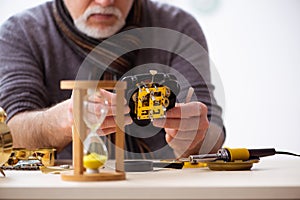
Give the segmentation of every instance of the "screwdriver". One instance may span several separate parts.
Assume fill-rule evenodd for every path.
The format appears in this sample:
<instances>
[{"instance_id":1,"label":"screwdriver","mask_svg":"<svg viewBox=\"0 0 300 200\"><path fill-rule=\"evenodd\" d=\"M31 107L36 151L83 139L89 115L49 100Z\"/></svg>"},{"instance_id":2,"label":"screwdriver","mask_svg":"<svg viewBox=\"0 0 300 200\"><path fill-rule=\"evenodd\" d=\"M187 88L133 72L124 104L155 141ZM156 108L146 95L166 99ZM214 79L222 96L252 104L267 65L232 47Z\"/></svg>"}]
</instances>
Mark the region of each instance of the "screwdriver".
<instances>
[{"instance_id":1,"label":"screwdriver","mask_svg":"<svg viewBox=\"0 0 300 200\"><path fill-rule=\"evenodd\" d=\"M281 151L277 151L273 148L260 149L256 149L236 148L221 148L214 154L210 154L190 155L188 160L192 163L194 163L206 161L221 160L229 162L230 161L241 160L245 161L251 159L258 159L261 157L271 156L277 154L284 154L296 156L300 156L300 155L295 154L288 152Z\"/></svg>"}]
</instances>

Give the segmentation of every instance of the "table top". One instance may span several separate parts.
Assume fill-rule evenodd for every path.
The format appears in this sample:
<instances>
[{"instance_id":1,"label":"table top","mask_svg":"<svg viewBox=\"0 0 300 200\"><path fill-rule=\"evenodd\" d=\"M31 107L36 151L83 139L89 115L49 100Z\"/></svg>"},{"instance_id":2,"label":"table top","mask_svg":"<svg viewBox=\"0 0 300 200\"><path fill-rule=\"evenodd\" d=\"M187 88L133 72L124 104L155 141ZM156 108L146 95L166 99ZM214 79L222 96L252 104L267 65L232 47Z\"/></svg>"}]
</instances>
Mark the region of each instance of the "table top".
<instances>
[{"instance_id":1,"label":"table top","mask_svg":"<svg viewBox=\"0 0 300 200\"><path fill-rule=\"evenodd\" d=\"M213 171L206 168L182 169L178 170L172 169L166 169L156 170L149 172L134 172L126 173L126 180L118 181L92 182L69 182L61 180L60 175L54 174L44 174L39 171L5 171L6 177L0 177L0 199L300 199L300 174L299 170L300 162L300 158L280 159L272 158L264 158L258 163L254 164L253 168L249 171Z\"/></svg>"}]
</instances>

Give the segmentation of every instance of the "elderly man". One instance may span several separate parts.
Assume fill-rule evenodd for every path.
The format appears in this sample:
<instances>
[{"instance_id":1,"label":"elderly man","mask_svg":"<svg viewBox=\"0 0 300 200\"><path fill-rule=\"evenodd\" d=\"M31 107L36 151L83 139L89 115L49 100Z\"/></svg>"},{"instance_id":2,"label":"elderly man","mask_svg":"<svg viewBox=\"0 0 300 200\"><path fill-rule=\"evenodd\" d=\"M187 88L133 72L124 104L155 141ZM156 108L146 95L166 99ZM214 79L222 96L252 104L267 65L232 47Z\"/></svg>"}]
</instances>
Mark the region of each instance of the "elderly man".
<instances>
[{"instance_id":1,"label":"elderly man","mask_svg":"<svg viewBox=\"0 0 300 200\"><path fill-rule=\"evenodd\" d=\"M72 108L71 91L61 91L58 84L62 80L89 79L87 76L97 74L100 64L99 60L104 60L111 54L115 55L117 50L122 48L124 37L120 36L120 43L117 39L107 43L89 63L95 67L88 68L89 75L82 75L79 71L82 64L92 50L108 38L117 34L145 27L157 27L163 30L173 30L187 36L200 45L207 51L207 46L203 32L193 17L178 8L148 0L55 0L25 11L10 18L2 26L0 30L0 106L4 107L8 114L8 123L13 135L14 147L36 148L47 147L54 147L58 149L58 158L71 158L71 146ZM165 119L156 119L149 125L145 127L140 127L132 122L130 116L125 115L126 132L126 148L128 157L137 157L144 154L153 158L162 158L185 157L191 154L198 153L205 143L207 147L205 151L216 151L224 142L225 134L221 117L221 109L216 103L211 90L210 74L208 58L203 52L193 52L193 56L202 55L198 66L199 70L175 53L159 49L148 48L140 49L133 47L134 51L126 53L113 60L112 64L101 68L99 78L106 80L112 79L119 80L126 74L133 75L144 70L134 71L135 67L140 66L139 69L148 64L159 71L166 72L159 66L168 66L170 72L176 72L195 89L195 99L191 102L185 102L179 100L175 107L168 111ZM114 118L115 100L115 94L108 91L100 91L109 101L109 111L101 128L101 135L112 136L116 129ZM129 112L129 107L125 104L125 114ZM134 43L135 39L131 39L135 45L140 43ZM146 38L149 40L158 38Z\"/></svg>"}]
</instances>

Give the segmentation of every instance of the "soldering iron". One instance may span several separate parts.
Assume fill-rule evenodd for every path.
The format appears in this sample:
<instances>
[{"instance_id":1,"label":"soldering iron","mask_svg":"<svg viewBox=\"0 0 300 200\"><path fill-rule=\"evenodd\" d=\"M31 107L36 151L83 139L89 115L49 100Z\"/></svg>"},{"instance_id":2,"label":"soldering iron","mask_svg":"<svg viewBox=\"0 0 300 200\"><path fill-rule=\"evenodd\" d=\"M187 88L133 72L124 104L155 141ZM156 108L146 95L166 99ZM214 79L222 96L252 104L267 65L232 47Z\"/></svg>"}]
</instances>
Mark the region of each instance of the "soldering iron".
<instances>
[{"instance_id":1,"label":"soldering iron","mask_svg":"<svg viewBox=\"0 0 300 200\"><path fill-rule=\"evenodd\" d=\"M196 163L198 162L205 161L222 160L228 162L239 160L245 161L251 159L258 159L261 157L271 156L277 154L284 154L289 155L296 156L300 157L300 155L295 154L293 153L281 151L277 151L273 148L260 149L256 149L236 148L221 148L214 154L210 154L190 155L188 160L192 163Z\"/></svg>"}]
</instances>

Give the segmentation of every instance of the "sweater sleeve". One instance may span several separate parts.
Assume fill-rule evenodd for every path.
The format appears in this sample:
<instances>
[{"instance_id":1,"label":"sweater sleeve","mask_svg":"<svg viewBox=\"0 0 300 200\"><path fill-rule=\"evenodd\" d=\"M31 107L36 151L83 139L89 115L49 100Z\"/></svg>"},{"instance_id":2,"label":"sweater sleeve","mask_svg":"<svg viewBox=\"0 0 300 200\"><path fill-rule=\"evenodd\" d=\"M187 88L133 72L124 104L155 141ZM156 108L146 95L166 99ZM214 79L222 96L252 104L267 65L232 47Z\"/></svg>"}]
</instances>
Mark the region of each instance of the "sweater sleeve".
<instances>
[{"instance_id":1,"label":"sweater sleeve","mask_svg":"<svg viewBox=\"0 0 300 200\"><path fill-rule=\"evenodd\" d=\"M26 27L29 29L24 29L25 24L20 17L12 17L1 26L0 31L0 105L5 109L8 114L8 120L16 114L20 112L43 108L48 104L47 96L47 92L45 87L43 71L42 65L37 60L37 55L34 55L32 47L30 44L31 38L28 38L28 34L26 34L26 30L30 30L30 27Z\"/></svg>"}]
</instances>

